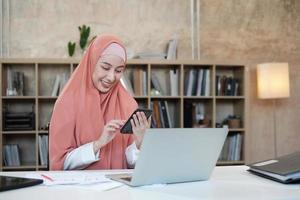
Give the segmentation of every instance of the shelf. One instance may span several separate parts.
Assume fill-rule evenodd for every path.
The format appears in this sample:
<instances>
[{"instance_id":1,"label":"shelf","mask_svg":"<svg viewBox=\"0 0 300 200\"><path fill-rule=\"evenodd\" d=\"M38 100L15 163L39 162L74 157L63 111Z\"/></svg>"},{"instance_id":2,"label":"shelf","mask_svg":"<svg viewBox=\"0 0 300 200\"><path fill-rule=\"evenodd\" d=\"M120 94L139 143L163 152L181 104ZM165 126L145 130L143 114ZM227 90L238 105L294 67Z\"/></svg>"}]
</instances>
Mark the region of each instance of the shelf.
<instances>
[{"instance_id":1,"label":"shelf","mask_svg":"<svg viewBox=\"0 0 300 200\"><path fill-rule=\"evenodd\" d=\"M194 100L201 99L213 99L213 96L185 96L182 98L187 99L193 99L191 100L196 99Z\"/></svg>"},{"instance_id":2,"label":"shelf","mask_svg":"<svg viewBox=\"0 0 300 200\"><path fill-rule=\"evenodd\" d=\"M246 163L243 161L218 161L217 164L219 166L234 165L243 165Z\"/></svg>"},{"instance_id":3,"label":"shelf","mask_svg":"<svg viewBox=\"0 0 300 200\"><path fill-rule=\"evenodd\" d=\"M155 100L162 99L167 99L165 100L172 99L176 99L174 100L179 99L181 98L178 96L151 96L150 98Z\"/></svg>"},{"instance_id":4,"label":"shelf","mask_svg":"<svg viewBox=\"0 0 300 200\"><path fill-rule=\"evenodd\" d=\"M235 128L229 129L228 137L240 134L242 144L240 156L235 158L223 156L222 159L245 159L245 136L248 134L246 130L246 113L245 66L240 64L204 62L200 60L158 60L130 59L126 64L126 70L123 76L126 76L132 87L132 95L140 107L145 108L153 108L154 103L159 112L155 116L162 119L167 118L166 125L170 124L175 128L183 128L196 127L204 124L208 127L223 126L226 118L230 115L238 115L241 119L241 128ZM35 112L35 130L25 131L3 131L3 127L0 125L0 151L3 152L3 145L8 144L18 144L22 153L21 164L32 163L36 163L36 165L17 166L13 167L3 166L3 160L0 164L0 169L7 170L46 170L50 167L40 165L39 144L39 136L48 135L49 130L44 130L48 125L51 118L53 107L58 96L51 96L59 93L62 89L54 90L55 81L60 79L60 75L64 74L62 79L69 78L78 65L80 60L71 58L63 59L10 59L0 59L1 97L0 102L2 110L7 109L12 112ZM7 84L7 76L10 70L24 73L25 80L23 96L7 96L6 92ZM237 89L234 93L227 92L216 93L216 84L217 78L226 77L235 79L239 83ZM234 165L245 164L244 160L239 161L219 161L217 165ZM153 76L159 82L160 88L160 93L154 90ZM225 96L222 94L234 94L237 96ZM0 114L0 118L3 124L3 115ZM190 77L194 77L192 82ZM162 94L157 96L152 94Z\"/></svg>"},{"instance_id":5,"label":"shelf","mask_svg":"<svg viewBox=\"0 0 300 200\"><path fill-rule=\"evenodd\" d=\"M245 97L243 96L217 96L214 98L219 99L225 100L240 99L245 99Z\"/></svg>"},{"instance_id":6,"label":"shelf","mask_svg":"<svg viewBox=\"0 0 300 200\"><path fill-rule=\"evenodd\" d=\"M243 128L232 128L234 129L230 128L229 127L229 132L243 132L246 130Z\"/></svg>"},{"instance_id":7,"label":"shelf","mask_svg":"<svg viewBox=\"0 0 300 200\"><path fill-rule=\"evenodd\" d=\"M48 168L48 166L43 165L39 165L38 168L38 170L47 170Z\"/></svg>"},{"instance_id":8,"label":"shelf","mask_svg":"<svg viewBox=\"0 0 300 200\"><path fill-rule=\"evenodd\" d=\"M2 99L9 100L29 100L27 99L31 100L35 100L36 97L34 96L2 96Z\"/></svg>"},{"instance_id":9,"label":"shelf","mask_svg":"<svg viewBox=\"0 0 300 200\"><path fill-rule=\"evenodd\" d=\"M37 70L38 78L37 76L38 88L38 95L41 96L50 96L53 92L57 94L58 92L62 90L61 86L63 86L68 78L70 77L71 71L71 63L38 63L37 66L38 66ZM54 86L56 85L57 87Z\"/></svg>"},{"instance_id":10,"label":"shelf","mask_svg":"<svg viewBox=\"0 0 300 200\"><path fill-rule=\"evenodd\" d=\"M148 96L134 96L135 99L139 99L143 100L144 99L148 99Z\"/></svg>"},{"instance_id":11,"label":"shelf","mask_svg":"<svg viewBox=\"0 0 300 200\"><path fill-rule=\"evenodd\" d=\"M21 134L34 134L37 132L33 130L34 131L2 131L2 134L6 135Z\"/></svg>"},{"instance_id":12,"label":"shelf","mask_svg":"<svg viewBox=\"0 0 300 200\"><path fill-rule=\"evenodd\" d=\"M55 100L59 97L57 96L39 96L36 98L40 99L51 100Z\"/></svg>"},{"instance_id":13,"label":"shelf","mask_svg":"<svg viewBox=\"0 0 300 200\"><path fill-rule=\"evenodd\" d=\"M11 93L15 93L18 95L23 96L35 96L36 94L36 90L35 85L36 87L35 67L35 63L17 63L11 62L13 63L6 63L2 64L2 82L2 96L7 96L8 80L12 80L14 79L18 81L11 81L11 87L13 87L8 90L10 94ZM6 77L8 77L9 75L10 79ZM16 83L18 83L17 85L16 87Z\"/></svg>"},{"instance_id":14,"label":"shelf","mask_svg":"<svg viewBox=\"0 0 300 200\"><path fill-rule=\"evenodd\" d=\"M34 165L23 165L21 166L3 166L3 170L35 170L36 168L36 166Z\"/></svg>"},{"instance_id":15,"label":"shelf","mask_svg":"<svg viewBox=\"0 0 300 200\"><path fill-rule=\"evenodd\" d=\"M40 130L39 129L38 134L48 134L50 132L47 130Z\"/></svg>"}]
</instances>

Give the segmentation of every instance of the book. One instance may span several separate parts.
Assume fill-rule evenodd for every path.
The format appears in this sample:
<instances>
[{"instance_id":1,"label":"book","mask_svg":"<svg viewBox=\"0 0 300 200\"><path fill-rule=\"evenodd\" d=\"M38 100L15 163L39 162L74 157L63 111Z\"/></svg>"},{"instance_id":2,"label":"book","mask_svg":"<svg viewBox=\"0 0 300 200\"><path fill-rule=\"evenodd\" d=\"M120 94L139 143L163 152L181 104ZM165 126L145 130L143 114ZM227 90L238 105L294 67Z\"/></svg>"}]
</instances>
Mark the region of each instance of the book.
<instances>
[{"instance_id":1,"label":"book","mask_svg":"<svg viewBox=\"0 0 300 200\"><path fill-rule=\"evenodd\" d=\"M178 96L178 70L176 69L172 69L169 71L170 79L170 90L171 96Z\"/></svg>"},{"instance_id":2,"label":"book","mask_svg":"<svg viewBox=\"0 0 300 200\"><path fill-rule=\"evenodd\" d=\"M167 101L159 101L161 110L160 110L162 118L164 121L163 120L164 128L170 128L172 127L171 122L170 116L169 112L168 105Z\"/></svg>"},{"instance_id":3,"label":"book","mask_svg":"<svg viewBox=\"0 0 300 200\"><path fill-rule=\"evenodd\" d=\"M216 96L220 96L221 94L221 78L218 74L216 77L215 91L216 93L215 94Z\"/></svg>"},{"instance_id":4,"label":"book","mask_svg":"<svg viewBox=\"0 0 300 200\"><path fill-rule=\"evenodd\" d=\"M147 74L146 70L142 70L142 94L143 96L147 96L147 84L148 86L147 79Z\"/></svg>"},{"instance_id":5,"label":"book","mask_svg":"<svg viewBox=\"0 0 300 200\"><path fill-rule=\"evenodd\" d=\"M160 115L159 104L157 100L154 100L153 103L153 117L156 123L156 128L162 128L161 118Z\"/></svg>"},{"instance_id":6,"label":"book","mask_svg":"<svg viewBox=\"0 0 300 200\"><path fill-rule=\"evenodd\" d=\"M199 69L198 72L198 76L197 81L198 79L197 85L197 89L196 96L201 96L201 92L202 86L203 82L202 84L203 77L203 73L204 69Z\"/></svg>"},{"instance_id":7,"label":"book","mask_svg":"<svg viewBox=\"0 0 300 200\"><path fill-rule=\"evenodd\" d=\"M142 53L138 53L133 57L140 59L159 59L161 60L166 58L166 53L152 52L140 52Z\"/></svg>"},{"instance_id":8,"label":"book","mask_svg":"<svg viewBox=\"0 0 300 200\"><path fill-rule=\"evenodd\" d=\"M16 144L6 144L8 145L4 145L4 150L3 154L4 158L3 157L4 165L5 166L20 166L21 162L20 161L19 146Z\"/></svg>"},{"instance_id":9,"label":"book","mask_svg":"<svg viewBox=\"0 0 300 200\"><path fill-rule=\"evenodd\" d=\"M40 164L43 165L48 165L48 136L46 135L39 135L38 140L39 138L39 152Z\"/></svg>"},{"instance_id":10,"label":"book","mask_svg":"<svg viewBox=\"0 0 300 200\"><path fill-rule=\"evenodd\" d=\"M142 96L143 94L143 85L146 83L143 83L143 69L139 68L138 68L133 71L133 80L134 92L136 96Z\"/></svg>"},{"instance_id":11,"label":"book","mask_svg":"<svg viewBox=\"0 0 300 200\"><path fill-rule=\"evenodd\" d=\"M61 75L57 74L54 82L52 91L51 96L57 96L58 94L60 82L60 76Z\"/></svg>"},{"instance_id":12,"label":"book","mask_svg":"<svg viewBox=\"0 0 300 200\"><path fill-rule=\"evenodd\" d=\"M163 91L159 81L158 78L155 73L152 72L151 80L152 86L153 89L151 89L155 91L151 93L153 94L151 95L162 96L160 95L165 95L165 92Z\"/></svg>"},{"instance_id":13,"label":"book","mask_svg":"<svg viewBox=\"0 0 300 200\"><path fill-rule=\"evenodd\" d=\"M186 96L191 96L196 93L194 93L196 87L196 83L197 71L196 73L195 69L191 69L188 73L189 74L188 77L188 84L186 92Z\"/></svg>"},{"instance_id":14,"label":"book","mask_svg":"<svg viewBox=\"0 0 300 200\"><path fill-rule=\"evenodd\" d=\"M121 83L125 89L129 92L131 96L134 96L134 92L132 84L129 78L129 74L125 71L123 75L120 80Z\"/></svg>"},{"instance_id":15,"label":"book","mask_svg":"<svg viewBox=\"0 0 300 200\"><path fill-rule=\"evenodd\" d=\"M161 125L162 128L167 128L168 125L166 124L167 122L166 116L164 116L164 112L163 109L164 111L163 104L162 102L164 101L158 101L159 115L160 115Z\"/></svg>"},{"instance_id":16,"label":"book","mask_svg":"<svg viewBox=\"0 0 300 200\"><path fill-rule=\"evenodd\" d=\"M193 125L193 105L191 103L187 102L188 103L184 103L184 128L191 128Z\"/></svg>"},{"instance_id":17,"label":"book","mask_svg":"<svg viewBox=\"0 0 300 200\"><path fill-rule=\"evenodd\" d=\"M174 124L173 120L175 120L171 118L169 110L168 102L166 100L165 102L167 117L169 125L170 128L174 128L173 124Z\"/></svg>"},{"instance_id":18,"label":"book","mask_svg":"<svg viewBox=\"0 0 300 200\"><path fill-rule=\"evenodd\" d=\"M9 96L23 96L24 94L24 72L19 72L13 71L9 68L8 67L7 74L7 82L6 95Z\"/></svg>"},{"instance_id":19,"label":"book","mask_svg":"<svg viewBox=\"0 0 300 200\"><path fill-rule=\"evenodd\" d=\"M207 96L211 95L210 94L210 70L209 69L205 69L206 73L204 74L206 75L205 79L205 83L204 86L205 84L204 94L202 95Z\"/></svg>"},{"instance_id":20,"label":"book","mask_svg":"<svg viewBox=\"0 0 300 200\"><path fill-rule=\"evenodd\" d=\"M155 113L153 100L152 102L151 100L150 105L151 110L153 110L153 113L151 119L151 128L157 128L157 121L155 120L157 120L154 115Z\"/></svg>"},{"instance_id":21,"label":"book","mask_svg":"<svg viewBox=\"0 0 300 200\"><path fill-rule=\"evenodd\" d=\"M177 49L178 39L173 39L171 40L170 40L168 44L167 55L166 59L176 59L177 57Z\"/></svg>"},{"instance_id":22,"label":"book","mask_svg":"<svg viewBox=\"0 0 300 200\"><path fill-rule=\"evenodd\" d=\"M294 182L300 183L300 151L294 153L282 156L272 159L263 161L248 165L249 167L248 171L260 176L286 184L289 183L296 183Z\"/></svg>"},{"instance_id":23,"label":"book","mask_svg":"<svg viewBox=\"0 0 300 200\"><path fill-rule=\"evenodd\" d=\"M224 144L220 155L219 160L224 161L238 161L242 159L242 153L243 135L240 133L233 133L235 134L228 135Z\"/></svg>"}]
</instances>

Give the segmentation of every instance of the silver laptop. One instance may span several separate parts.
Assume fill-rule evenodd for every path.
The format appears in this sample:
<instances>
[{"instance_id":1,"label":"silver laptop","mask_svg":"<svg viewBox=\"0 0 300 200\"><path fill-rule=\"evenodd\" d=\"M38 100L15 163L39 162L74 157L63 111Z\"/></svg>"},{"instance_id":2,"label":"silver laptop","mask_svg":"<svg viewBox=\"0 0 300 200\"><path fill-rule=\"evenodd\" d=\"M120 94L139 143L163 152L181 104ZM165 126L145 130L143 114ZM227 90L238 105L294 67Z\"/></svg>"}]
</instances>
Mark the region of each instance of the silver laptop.
<instances>
[{"instance_id":1,"label":"silver laptop","mask_svg":"<svg viewBox=\"0 0 300 200\"><path fill-rule=\"evenodd\" d=\"M228 128L170 128L160 129L157 128L153 129L148 129L145 134L138 160L137 161L132 174L111 174L106 176L116 181L122 182L131 186L139 186L153 184L176 183L183 182L207 180L210 176L215 166L223 145L228 132Z\"/></svg>"}]
</instances>

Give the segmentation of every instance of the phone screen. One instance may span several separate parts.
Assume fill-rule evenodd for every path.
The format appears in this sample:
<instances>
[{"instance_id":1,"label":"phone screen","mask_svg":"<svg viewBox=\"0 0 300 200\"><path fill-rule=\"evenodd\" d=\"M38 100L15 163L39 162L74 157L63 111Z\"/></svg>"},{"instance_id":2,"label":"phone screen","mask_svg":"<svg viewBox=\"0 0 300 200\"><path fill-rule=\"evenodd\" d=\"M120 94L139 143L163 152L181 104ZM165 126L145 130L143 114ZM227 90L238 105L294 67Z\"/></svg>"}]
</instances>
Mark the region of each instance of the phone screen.
<instances>
[{"instance_id":1,"label":"phone screen","mask_svg":"<svg viewBox=\"0 0 300 200\"><path fill-rule=\"evenodd\" d=\"M152 114L152 110L148 109L143 109L139 108L137 109L131 114L130 118L129 118L121 129L120 132L124 134L132 134L133 132L132 133L132 128L130 120L133 119L133 115L137 113L138 112L144 112L147 118L148 119Z\"/></svg>"}]
</instances>

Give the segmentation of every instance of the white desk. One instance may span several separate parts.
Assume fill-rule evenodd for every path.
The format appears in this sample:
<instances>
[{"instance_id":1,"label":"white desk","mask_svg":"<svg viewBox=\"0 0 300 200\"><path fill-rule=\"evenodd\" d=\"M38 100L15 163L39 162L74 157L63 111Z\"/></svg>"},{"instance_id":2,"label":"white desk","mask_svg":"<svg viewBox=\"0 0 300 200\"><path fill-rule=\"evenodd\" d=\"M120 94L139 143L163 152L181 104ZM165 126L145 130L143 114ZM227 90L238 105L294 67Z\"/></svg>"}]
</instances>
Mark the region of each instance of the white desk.
<instances>
[{"instance_id":1,"label":"white desk","mask_svg":"<svg viewBox=\"0 0 300 200\"><path fill-rule=\"evenodd\" d=\"M172 184L159 186L151 186L132 188L125 185L109 191L98 191L94 189L89 189L89 187L81 188L74 186L55 186L51 187L42 185L38 186L3 192L0 192L0 200L23 200L30 199L34 200L61 199L73 199L71 200L81 199L88 200L86 199L108 200L112 199L125 200L136 200L140 199L147 200L159 199L168 200L170 199L175 200L208 199L252 199L300 199L300 184L288 185L281 184L276 182L253 175L246 171L247 167L245 166L236 166L232 167L216 167L209 181L193 182L188 183ZM25 174L24 172L0 172L0 175L21 176Z\"/></svg>"}]
</instances>

